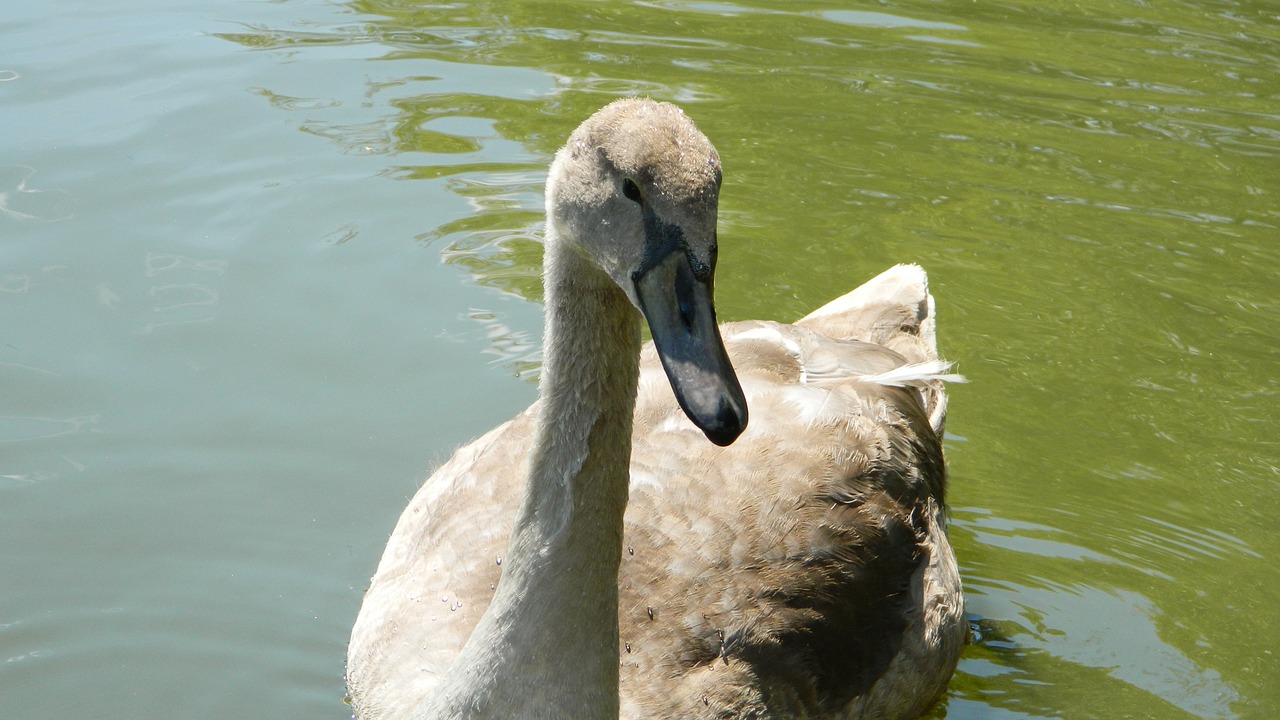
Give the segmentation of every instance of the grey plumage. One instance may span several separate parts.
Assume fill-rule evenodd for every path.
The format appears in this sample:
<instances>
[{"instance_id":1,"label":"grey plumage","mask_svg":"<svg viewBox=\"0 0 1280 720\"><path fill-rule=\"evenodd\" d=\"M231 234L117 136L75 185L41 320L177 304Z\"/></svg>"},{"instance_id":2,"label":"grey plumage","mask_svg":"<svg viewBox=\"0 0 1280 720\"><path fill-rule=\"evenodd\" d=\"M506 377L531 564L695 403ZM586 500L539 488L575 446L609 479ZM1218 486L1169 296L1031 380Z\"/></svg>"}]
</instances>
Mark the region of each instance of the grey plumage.
<instances>
[{"instance_id":1,"label":"grey plumage","mask_svg":"<svg viewBox=\"0 0 1280 720\"><path fill-rule=\"evenodd\" d=\"M945 688L965 640L961 586L945 531L945 478L941 438L947 408L943 380L954 380L936 352L934 307L922 269L900 265L794 324L737 322L720 328L753 419L733 445L716 447L683 414L652 344L646 345L632 374L638 339L635 290L592 281L582 299L567 294L581 283L557 266L592 275L573 255L551 257L561 243L579 242L615 282L651 259L645 252L600 250L631 214L617 183L634 178L652 205L643 210L711 244L686 252L696 275L699 261L714 269L715 192L721 171L713 148L676 107L638 99L616 102L583 125L558 156L548 200L548 354L561 386L543 378L543 397L526 411L462 449L427 481L400 518L365 599L349 649L348 682L360 718L509 717L749 718L913 718L927 710ZM486 617L503 573L541 562L539 552L568 558L527 581L540 600L509 596ZM624 368L616 378L570 377L588 351ZM543 417L551 392L573 393L573 417ZM628 385L637 389L630 422L582 410L596 402L629 411ZM509 541L518 519L541 527L537 549ZM582 448L555 434L550 423L584 424ZM599 520L596 503L626 503L623 521ZM527 486L568 492L561 504L525 496ZM604 447L624 447L631 436L631 458L594 460ZM582 662L583 644L600 645L606 661ZM616 624L612 616L612 562L616 565ZM596 497L594 487L611 483L622 490ZM497 640L477 648L476 627ZM592 317L568 319L583 301ZM577 624L605 629L579 637ZM594 339L570 338L560 323ZM579 613L557 613L558 603Z\"/></svg>"}]
</instances>

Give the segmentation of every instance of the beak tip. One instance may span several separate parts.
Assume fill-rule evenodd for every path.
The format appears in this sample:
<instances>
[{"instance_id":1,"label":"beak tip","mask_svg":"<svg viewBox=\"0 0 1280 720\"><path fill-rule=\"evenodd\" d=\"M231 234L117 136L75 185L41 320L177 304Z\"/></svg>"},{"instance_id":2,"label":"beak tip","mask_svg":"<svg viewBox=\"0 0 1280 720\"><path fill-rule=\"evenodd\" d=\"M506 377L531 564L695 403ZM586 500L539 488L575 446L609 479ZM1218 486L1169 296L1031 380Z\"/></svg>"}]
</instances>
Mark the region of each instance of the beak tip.
<instances>
[{"instance_id":1,"label":"beak tip","mask_svg":"<svg viewBox=\"0 0 1280 720\"><path fill-rule=\"evenodd\" d=\"M705 435L711 442L720 447L727 447L734 443L743 430L739 428L728 428L726 429L704 429Z\"/></svg>"},{"instance_id":2,"label":"beak tip","mask_svg":"<svg viewBox=\"0 0 1280 720\"><path fill-rule=\"evenodd\" d=\"M741 410L724 403L714 421L700 426L707 438L717 446L726 447L734 443L746 429L748 421L744 406Z\"/></svg>"}]
</instances>

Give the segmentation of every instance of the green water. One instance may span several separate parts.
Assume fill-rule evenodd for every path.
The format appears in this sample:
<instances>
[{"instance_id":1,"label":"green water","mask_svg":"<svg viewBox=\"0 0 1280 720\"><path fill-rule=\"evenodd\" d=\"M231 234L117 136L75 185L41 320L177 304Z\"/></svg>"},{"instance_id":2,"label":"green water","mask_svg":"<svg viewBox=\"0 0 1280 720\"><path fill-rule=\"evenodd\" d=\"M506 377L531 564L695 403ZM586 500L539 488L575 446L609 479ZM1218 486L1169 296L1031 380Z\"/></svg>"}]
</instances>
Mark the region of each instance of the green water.
<instances>
[{"instance_id":1,"label":"green water","mask_svg":"<svg viewBox=\"0 0 1280 720\"><path fill-rule=\"evenodd\" d=\"M681 103L718 147L725 162L718 297L721 317L793 319L896 262L918 261L931 272L944 352L972 382L954 388L948 427L955 543L977 635L934 718L1272 718L1280 715L1280 532L1280 465L1274 408L1280 389L1280 13L1274 2L642 3L181 2L7 3L0 12L0 488L0 716L7 718L344 718L341 671L348 631L388 531L427 470L456 447L531 401L540 333L538 238L544 165L574 125L616 95L644 94Z\"/></svg>"}]
</instances>

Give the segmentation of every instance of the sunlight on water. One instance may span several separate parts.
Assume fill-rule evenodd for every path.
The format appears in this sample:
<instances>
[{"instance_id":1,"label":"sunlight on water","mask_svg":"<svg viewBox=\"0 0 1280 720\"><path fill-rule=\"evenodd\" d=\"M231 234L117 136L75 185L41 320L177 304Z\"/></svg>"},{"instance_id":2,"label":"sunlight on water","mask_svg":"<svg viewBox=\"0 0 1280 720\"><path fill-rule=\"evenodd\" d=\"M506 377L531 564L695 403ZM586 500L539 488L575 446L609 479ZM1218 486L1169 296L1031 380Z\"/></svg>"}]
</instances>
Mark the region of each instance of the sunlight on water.
<instances>
[{"instance_id":1,"label":"sunlight on water","mask_svg":"<svg viewBox=\"0 0 1280 720\"><path fill-rule=\"evenodd\" d=\"M705 2L416 4L389 0L228 4L127 2L16 5L0 22L10 53L0 66L0 368L0 577L0 703L8 717L342 717L342 658L356 607L392 524L429 467L532 400L539 359L542 184L550 157L581 119L617 95L642 94L682 103L724 157L717 300L722 319L794 319L896 262L921 262L938 299L940 345L972 383L954 388L948 425L954 541L976 635L935 718L1271 718L1280 713L1276 658L1280 493L1275 401L1280 392L1280 109L1280 16L1268 2L851 4Z\"/></svg>"}]
</instances>

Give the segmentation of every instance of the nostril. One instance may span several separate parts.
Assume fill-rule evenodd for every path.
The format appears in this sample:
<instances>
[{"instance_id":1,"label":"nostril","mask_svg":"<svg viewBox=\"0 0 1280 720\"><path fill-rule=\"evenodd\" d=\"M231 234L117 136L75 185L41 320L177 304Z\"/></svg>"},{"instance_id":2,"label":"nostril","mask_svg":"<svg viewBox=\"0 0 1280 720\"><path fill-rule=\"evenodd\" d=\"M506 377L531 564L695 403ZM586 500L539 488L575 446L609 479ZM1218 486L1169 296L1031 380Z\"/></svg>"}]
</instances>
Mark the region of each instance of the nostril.
<instances>
[{"instance_id":1,"label":"nostril","mask_svg":"<svg viewBox=\"0 0 1280 720\"><path fill-rule=\"evenodd\" d=\"M692 334L694 330L694 325L696 318L695 310L692 298L683 298L679 304L679 315L684 328Z\"/></svg>"}]
</instances>

